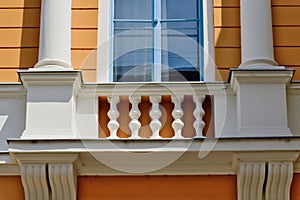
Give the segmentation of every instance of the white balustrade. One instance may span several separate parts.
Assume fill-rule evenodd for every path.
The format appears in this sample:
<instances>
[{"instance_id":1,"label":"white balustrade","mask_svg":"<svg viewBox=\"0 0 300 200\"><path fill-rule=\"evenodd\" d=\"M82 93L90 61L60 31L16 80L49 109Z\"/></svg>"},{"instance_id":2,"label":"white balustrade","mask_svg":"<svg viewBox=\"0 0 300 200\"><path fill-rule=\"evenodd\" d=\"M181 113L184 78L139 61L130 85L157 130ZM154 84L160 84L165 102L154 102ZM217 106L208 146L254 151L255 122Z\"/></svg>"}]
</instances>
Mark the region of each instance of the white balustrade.
<instances>
[{"instance_id":1,"label":"white balustrade","mask_svg":"<svg viewBox=\"0 0 300 200\"><path fill-rule=\"evenodd\" d=\"M119 124L117 120L119 116L119 113L117 108L117 104L118 104L120 100L119 101L119 96L114 96L116 95L108 97L108 101L110 104L110 109L108 113L108 116L110 120L108 124L108 128L110 131L110 137L109 135L108 139L116 139L118 138L117 133L118 127L119 129Z\"/></svg>"},{"instance_id":2,"label":"white balustrade","mask_svg":"<svg viewBox=\"0 0 300 200\"><path fill-rule=\"evenodd\" d=\"M205 95L195 95L194 94L193 99L196 105L196 107L193 113L195 118L195 120L193 124L193 128L194 127L196 131L196 135L195 137L199 138L203 138L203 129L205 126L205 121L204 123L203 118L205 114L205 112L203 108L203 103L205 99Z\"/></svg>"},{"instance_id":3,"label":"white balustrade","mask_svg":"<svg viewBox=\"0 0 300 200\"><path fill-rule=\"evenodd\" d=\"M196 133L194 138L203 138L205 137L203 132L206 125L203 118L206 114L203 105L206 95L210 94L205 84L191 84L189 88L179 83L167 83L166 85L154 84L125 83L119 84L100 84L96 90L89 90L85 89L86 93L82 93L81 98L86 98L90 95L102 96L106 96L110 106L107 115L109 119L107 126L109 133L108 139L120 139L117 133L121 126L119 116L122 115L127 115L122 117L122 123L126 122L128 115L130 119L127 123L122 125L129 127L131 133L128 139L139 139L143 137L142 135L149 135L151 139L162 139L161 130L167 126L171 126L174 132L173 139L185 139L183 130L185 125L192 126ZM173 104L174 106L170 113L168 117L173 117L173 121L166 121L166 125L164 126L161 118L163 114L164 108L168 110L168 107L159 107L162 101L163 95L171 97L170 101L166 104ZM118 104L122 96L128 96L131 107L129 111L123 110L118 110ZM149 103L151 103L151 108L148 110L140 110L140 105L143 96L149 97ZM183 119L184 112L183 103L185 107L195 105L195 109L187 117L190 119ZM150 118L149 129L145 127L142 127L141 115L146 116L147 114ZM184 103L183 102L185 96L192 96L193 100L191 105ZM214 85L216 92L222 91L223 87ZM148 130L151 133L141 133L141 130L146 131ZM193 117L194 121L190 121Z\"/></svg>"},{"instance_id":4,"label":"white balustrade","mask_svg":"<svg viewBox=\"0 0 300 200\"><path fill-rule=\"evenodd\" d=\"M162 137L159 134L160 128L161 130L162 125L159 119L161 117L162 113L159 108L159 104L161 101L161 96L150 96L150 101L152 104L152 108L149 114L152 120L150 124L150 127L152 131L152 139L159 139Z\"/></svg>"},{"instance_id":5,"label":"white balustrade","mask_svg":"<svg viewBox=\"0 0 300 200\"><path fill-rule=\"evenodd\" d=\"M172 115L174 119L172 126L174 130L175 134L173 138L179 139L184 137L182 135L182 130L184 126L184 123L181 118L182 118L184 113L181 107L181 104L183 100L183 95L176 95L178 96L173 96L171 97L172 101L174 104L174 109L172 113Z\"/></svg>"},{"instance_id":6,"label":"white balustrade","mask_svg":"<svg viewBox=\"0 0 300 200\"><path fill-rule=\"evenodd\" d=\"M131 130L131 135L130 139L137 139L141 137L138 135L141 124L138 119L141 115L141 113L138 106L141 101L141 96L131 96L129 99L129 100L132 105L131 111L130 111L129 115L131 118L132 119L130 123L129 122L129 126Z\"/></svg>"}]
</instances>

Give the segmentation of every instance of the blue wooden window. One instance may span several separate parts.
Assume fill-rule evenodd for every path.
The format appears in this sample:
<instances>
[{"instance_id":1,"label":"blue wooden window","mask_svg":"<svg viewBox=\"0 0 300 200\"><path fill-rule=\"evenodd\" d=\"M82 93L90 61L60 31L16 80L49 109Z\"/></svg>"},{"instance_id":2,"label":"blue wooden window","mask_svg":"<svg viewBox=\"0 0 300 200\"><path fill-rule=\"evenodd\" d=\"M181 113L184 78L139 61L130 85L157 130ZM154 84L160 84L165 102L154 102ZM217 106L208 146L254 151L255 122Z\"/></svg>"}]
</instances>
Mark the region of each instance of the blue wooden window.
<instances>
[{"instance_id":1,"label":"blue wooden window","mask_svg":"<svg viewBox=\"0 0 300 200\"><path fill-rule=\"evenodd\" d=\"M202 4L202 0L113 0L113 15L112 13L113 29L113 76L112 78L114 82L157 81L203 81L203 48Z\"/></svg>"}]
</instances>

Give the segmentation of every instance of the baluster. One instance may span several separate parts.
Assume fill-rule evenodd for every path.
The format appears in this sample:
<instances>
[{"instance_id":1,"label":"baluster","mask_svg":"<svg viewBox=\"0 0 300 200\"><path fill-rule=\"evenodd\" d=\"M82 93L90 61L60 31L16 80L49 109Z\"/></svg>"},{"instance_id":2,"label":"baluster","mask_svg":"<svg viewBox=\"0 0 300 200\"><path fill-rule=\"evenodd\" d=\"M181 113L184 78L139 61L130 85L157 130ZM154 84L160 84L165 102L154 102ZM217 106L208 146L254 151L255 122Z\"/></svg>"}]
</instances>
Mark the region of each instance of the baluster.
<instances>
[{"instance_id":1,"label":"baluster","mask_svg":"<svg viewBox=\"0 0 300 200\"><path fill-rule=\"evenodd\" d=\"M205 114L205 112L203 108L203 103L205 99L205 95L195 95L194 94L193 99L196 105L196 107L193 113L195 118L195 120L193 124L193 128L194 127L196 131L196 136L194 137L200 138L204 138L203 133L203 129L205 125L205 121L204 123L203 118Z\"/></svg>"},{"instance_id":2,"label":"baluster","mask_svg":"<svg viewBox=\"0 0 300 200\"><path fill-rule=\"evenodd\" d=\"M131 139L137 139L141 137L138 134L139 130L141 126L141 124L138 119L141 115L141 113L138 107L138 106L141 101L141 96L131 96L129 99L129 100L132 105L131 111L130 111L129 115L131 118L131 122L129 124L130 130L131 128Z\"/></svg>"},{"instance_id":3,"label":"baluster","mask_svg":"<svg viewBox=\"0 0 300 200\"><path fill-rule=\"evenodd\" d=\"M172 113L172 115L174 119L172 126L175 132L175 134L173 138L178 138L176 139L185 138L182 135L182 129L184 126L184 124L182 120L181 119L184 113L182 109L181 108L181 104L183 100L183 95L172 96L172 101L174 104L174 109Z\"/></svg>"},{"instance_id":4,"label":"baluster","mask_svg":"<svg viewBox=\"0 0 300 200\"><path fill-rule=\"evenodd\" d=\"M118 138L117 133L118 127L119 129L119 124L117 120L119 116L119 113L117 109L117 105L119 102L119 96L110 96L109 98L108 96L108 101L110 104L110 109L108 113L108 116L110 120L108 124L108 128L110 131L110 137L109 135L108 139L116 139Z\"/></svg>"},{"instance_id":5,"label":"baluster","mask_svg":"<svg viewBox=\"0 0 300 200\"><path fill-rule=\"evenodd\" d=\"M152 104L152 108L149 114L152 120L150 124L150 127L152 131L152 135L151 138L154 139L159 139L162 137L159 134L160 128L161 130L162 125L159 119L160 118L162 114L159 108L159 104L161 101L161 96L150 96L150 101Z\"/></svg>"}]
</instances>

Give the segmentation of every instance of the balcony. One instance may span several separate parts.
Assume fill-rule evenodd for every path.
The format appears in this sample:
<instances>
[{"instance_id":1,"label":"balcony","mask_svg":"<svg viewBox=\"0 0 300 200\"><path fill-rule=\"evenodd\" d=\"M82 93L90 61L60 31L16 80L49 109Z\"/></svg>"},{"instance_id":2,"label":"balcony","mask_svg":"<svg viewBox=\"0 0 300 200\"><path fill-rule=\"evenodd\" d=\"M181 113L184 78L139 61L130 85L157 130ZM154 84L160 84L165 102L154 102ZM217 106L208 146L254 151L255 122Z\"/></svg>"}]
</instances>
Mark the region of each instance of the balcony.
<instances>
[{"instance_id":1,"label":"balcony","mask_svg":"<svg viewBox=\"0 0 300 200\"><path fill-rule=\"evenodd\" d=\"M77 118L78 131L81 138L89 137L86 133L87 128L92 126L91 119L98 124L93 130L92 138L123 139L158 139L171 138L175 139L194 138L215 137L214 124L213 102L215 94L225 97L230 90L228 84L218 83L194 83L182 82L180 83L122 83L89 85L84 85L78 94L77 105ZM98 122L96 122L93 113L97 115Z\"/></svg>"}]
</instances>

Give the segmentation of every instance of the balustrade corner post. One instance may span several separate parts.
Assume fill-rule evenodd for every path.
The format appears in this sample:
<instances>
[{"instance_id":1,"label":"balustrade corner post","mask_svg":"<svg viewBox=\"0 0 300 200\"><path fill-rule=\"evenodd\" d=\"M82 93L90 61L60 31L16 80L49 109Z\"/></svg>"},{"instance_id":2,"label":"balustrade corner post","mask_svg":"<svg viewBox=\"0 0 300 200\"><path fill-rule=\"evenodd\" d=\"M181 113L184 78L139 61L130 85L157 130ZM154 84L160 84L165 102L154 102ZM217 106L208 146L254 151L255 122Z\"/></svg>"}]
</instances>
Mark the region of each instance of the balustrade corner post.
<instances>
[{"instance_id":1,"label":"balustrade corner post","mask_svg":"<svg viewBox=\"0 0 300 200\"><path fill-rule=\"evenodd\" d=\"M193 124L194 129L195 127L196 134L195 138L204 138L203 134L203 130L205 126L205 121L204 123L203 118L205 114L205 112L203 108L203 103L205 99L205 95L195 95L194 94L193 99L196 105L196 107L193 113L195 118L195 120Z\"/></svg>"},{"instance_id":2,"label":"balustrade corner post","mask_svg":"<svg viewBox=\"0 0 300 200\"><path fill-rule=\"evenodd\" d=\"M280 70L257 70L231 69L231 86L236 94L237 124L237 137L255 137L278 136L291 136L292 134L288 126L287 113L287 87L293 76L294 71L286 69Z\"/></svg>"},{"instance_id":3,"label":"balustrade corner post","mask_svg":"<svg viewBox=\"0 0 300 200\"><path fill-rule=\"evenodd\" d=\"M118 113L117 105L119 102L120 101L119 96L112 95L114 96L108 96L108 101L110 104L110 110L108 112L108 116L110 120L108 124L108 128L110 131L110 137L109 135L108 139L116 139L118 138L117 133L119 126L119 122L117 120L119 116L119 111Z\"/></svg>"},{"instance_id":4,"label":"balustrade corner post","mask_svg":"<svg viewBox=\"0 0 300 200\"><path fill-rule=\"evenodd\" d=\"M174 120L172 124L172 126L174 130L175 133L173 137L175 139L185 138L182 135L182 130L184 126L184 121L183 123L182 118L184 113L181 107L181 104L184 98L184 96L182 95L174 95L170 97L172 98L171 99L174 104L174 109L172 113Z\"/></svg>"},{"instance_id":5,"label":"balustrade corner post","mask_svg":"<svg viewBox=\"0 0 300 200\"><path fill-rule=\"evenodd\" d=\"M162 137L159 134L160 128L161 130L162 125L159 119L162 115L162 113L159 108L159 104L161 101L161 96L152 96L154 95L150 96L150 102L152 103L152 107L150 112L150 116L152 120L150 124L150 127L152 131L152 135L151 138L154 139L159 139Z\"/></svg>"},{"instance_id":6,"label":"balustrade corner post","mask_svg":"<svg viewBox=\"0 0 300 200\"><path fill-rule=\"evenodd\" d=\"M129 100L132 105L131 111L129 113L130 119L131 117L131 123L130 121L129 126L131 130L131 136L128 138L133 139L137 139L142 138L139 135L139 130L141 126L141 123L139 122L139 118L141 115L141 113L139 109L138 105L141 101L141 96L137 96L133 95L129 97Z\"/></svg>"}]
</instances>

